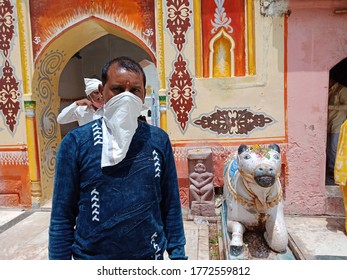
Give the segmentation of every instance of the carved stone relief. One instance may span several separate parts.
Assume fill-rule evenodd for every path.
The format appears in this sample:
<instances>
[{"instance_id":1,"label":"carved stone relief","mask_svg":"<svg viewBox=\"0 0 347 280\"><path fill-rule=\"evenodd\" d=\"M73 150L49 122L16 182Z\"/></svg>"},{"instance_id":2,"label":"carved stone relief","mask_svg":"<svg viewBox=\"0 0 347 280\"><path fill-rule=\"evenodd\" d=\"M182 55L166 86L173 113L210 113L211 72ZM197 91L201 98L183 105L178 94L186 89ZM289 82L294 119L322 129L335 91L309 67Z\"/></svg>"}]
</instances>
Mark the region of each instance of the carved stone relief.
<instances>
[{"instance_id":1,"label":"carved stone relief","mask_svg":"<svg viewBox=\"0 0 347 280\"><path fill-rule=\"evenodd\" d=\"M215 216L214 193L214 189L213 180L214 178L212 162L212 149L197 149L195 150L191 150L188 152L189 188L189 204L191 215L204 216L210 217Z\"/></svg>"}]
</instances>

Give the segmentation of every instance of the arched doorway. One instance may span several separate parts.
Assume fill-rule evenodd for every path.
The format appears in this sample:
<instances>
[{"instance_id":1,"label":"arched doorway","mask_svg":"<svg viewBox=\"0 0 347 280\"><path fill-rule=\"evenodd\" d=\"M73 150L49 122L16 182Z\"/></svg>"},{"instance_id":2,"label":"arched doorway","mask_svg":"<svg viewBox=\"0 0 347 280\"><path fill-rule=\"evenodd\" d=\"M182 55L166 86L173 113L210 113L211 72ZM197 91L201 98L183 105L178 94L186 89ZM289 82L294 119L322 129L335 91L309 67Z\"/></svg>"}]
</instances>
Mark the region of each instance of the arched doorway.
<instances>
[{"instance_id":1,"label":"arched doorway","mask_svg":"<svg viewBox=\"0 0 347 280\"><path fill-rule=\"evenodd\" d=\"M101 80L101 70L104 63L115 57L125 55L130 57L139 62L146 60L151 61L151 58L145 50L133 43L111 34L107 34L90 43L81 49L72 56L61 73L59 80L59 89L60 105L59 112L64 108L77 100L85 98L85 91L84 78L96 78ZM62 137L66 135L67 132L78 125L76 121L68 124L61 124L60 127Z\"/></svg>"},{"instance_id":2,"label":"arched doorway","mask_svg":"<svg viewBox=\"0 0 347 280\"><path fill-rule=\"evenodd\" d=\"M128 51L132 49L142 50L137 55L141 54L143 58L155 62L155 56L149 47L129 30L124 30L113 24L92 17L77 24L57 36L49 42L36 61L35 69L33 77L32 99L36 101L37 115L37 125L38 129L37 136L39 144L41 181L42 193L42 202L51 197L54 183L55 162L55 158L61 139L61 129L56 120L59 111L61 86L64 81L64 71L69 68L69 64L74 59L74 55L82 50L86 53L92 54L86 66L81 69L88 69L88 65L94 65L96 72L101 72L101 67L110 57L110 55L135 55ZM117 49L117 45L114 45L115 52L109 50L111 45L113 48L113 40L124 40L123 49ZM97 45L98 40L106 45L108 42L108 47ZM89 74L82 71L81 76ZM108 55L102 58L99 54ZM73 81L79 80L76 75ZM95 71L92 67L89 71ZM98 46L93 48L90 46Z\"/></svg>"},{"instance_id":3,"label":"arched doorway","mask_svg":"<svg viewBox=\"0 0 347 280\"><path fill-rule=\"evenodd\" d=\"M334 168L337 148L340 130L342 124L346 121L347 117L347 57L332 67L329 73L329 87L328 110L327 135L326 162L326 186L335 186L334 175Z\"/></svg>"}]
</instances>

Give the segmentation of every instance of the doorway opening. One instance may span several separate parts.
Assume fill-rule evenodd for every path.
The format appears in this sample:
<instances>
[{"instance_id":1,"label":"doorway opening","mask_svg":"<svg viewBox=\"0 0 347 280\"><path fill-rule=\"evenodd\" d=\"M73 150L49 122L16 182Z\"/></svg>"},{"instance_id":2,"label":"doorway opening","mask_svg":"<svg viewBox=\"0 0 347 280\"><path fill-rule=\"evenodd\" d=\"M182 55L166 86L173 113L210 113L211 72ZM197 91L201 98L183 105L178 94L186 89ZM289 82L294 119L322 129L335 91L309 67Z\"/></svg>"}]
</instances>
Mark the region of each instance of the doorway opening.
<instances>
[{"instance_id":1,"label":"doorway opening","mask_svg":"<svg viewBox=\"0 0 347 280\"><path fill-rule=\"evenodd\" d=\"M59 112L76 101L86 98L85 89L84 78L95 78L101 80L101 73L103 65L108 61L119 56L128 56L140 63L143 61L148 61L153 64L152 60L147 52L135 44L116 36L109 34L107 34L92 42L77 52L69 61L66 65L60 77L59 86L60 105ZM78 122L73 122L60 125L61 137L62 138L72 129L78 126Z\"/></svg>"},{"instance_id":2,"label":"doorway opening","mask_svg":"<svg viewBox=\"0 0 347 280\"><path fill-rule=\"evenodd\" d=\"M347 119L347 57L342 60L333 67L331 69L329 75L328 119L327 126L327 135L326 158L326 186L336 186L334 178L334 171L335 161L339 138L340 133L340 129L342 125ZM338 189L330 187L329 189Z\"/></svg>"}]
</instances>

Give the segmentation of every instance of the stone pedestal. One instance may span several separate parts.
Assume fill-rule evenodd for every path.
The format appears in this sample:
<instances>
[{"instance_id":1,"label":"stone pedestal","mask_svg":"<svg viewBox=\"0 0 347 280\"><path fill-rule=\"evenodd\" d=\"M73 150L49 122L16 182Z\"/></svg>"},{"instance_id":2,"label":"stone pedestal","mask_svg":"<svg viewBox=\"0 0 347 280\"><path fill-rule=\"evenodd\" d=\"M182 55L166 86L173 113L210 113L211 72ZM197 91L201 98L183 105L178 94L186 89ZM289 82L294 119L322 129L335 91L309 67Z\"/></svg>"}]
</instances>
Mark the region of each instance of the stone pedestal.
<instances>
[{"instance_id":1,"label":"stone pedestal","mask_svg":"<svg viewBox=\"0 0 347 280\"><path fill-rule=\"evenodd\" d=\"M191 215L200 216L211 217L215 216L215 207L214 202L210 201L201 202L193 201L192 202L190 212Z\"/></svg>"},{"instance_id":2,"label":"stone pedestal","mask_svg":"<svg viewBox=\"0 0 347 280\"><path fill-rule=\"evenodd\" d=\"M278 253L270 249L265 240L263 232L247 230L244 234L244 242L248 245L244 245L240 254L236 256L233 253L230 243L232 235L228 230L227 221L227 215L228 207L226 202L224 201L222 205L221 214L221 222L223 245L222 243L224 254L227 260L295 260L296 258L290 247L288 245L286 252L282 253Z\"/></svg>"}]
</instances>

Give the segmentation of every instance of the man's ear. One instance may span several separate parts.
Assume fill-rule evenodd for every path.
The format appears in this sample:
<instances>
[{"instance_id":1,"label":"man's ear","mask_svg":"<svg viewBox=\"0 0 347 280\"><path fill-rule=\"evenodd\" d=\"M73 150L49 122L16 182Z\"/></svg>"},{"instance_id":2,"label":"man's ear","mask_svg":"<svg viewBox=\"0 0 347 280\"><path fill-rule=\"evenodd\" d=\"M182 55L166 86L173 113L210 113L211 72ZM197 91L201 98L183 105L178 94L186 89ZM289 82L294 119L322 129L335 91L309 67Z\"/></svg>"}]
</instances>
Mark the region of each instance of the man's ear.
<instances>
[{"instance_id":1,"label":"man's ear","mask_svg":"<svg viewBox=\"0 0 347 280\"><path fill-rule=\"evenodd\" d=\"M146 102L145 101L146 94L146 90L144 90L143 93L143 97L140 99L142 99L142 103Z\"/></svg>"},{"instance_id":2,"label":"man's ear","mask_svg":"<svg viewBox=\"0 0 347 280\"><path fill-rule=\"evenodd\" d=\"M104 85L100 84L98 86L98 91L102 96L103 98L103 86Z\"/></svg>"}]
</instances>

